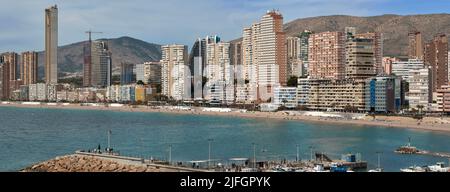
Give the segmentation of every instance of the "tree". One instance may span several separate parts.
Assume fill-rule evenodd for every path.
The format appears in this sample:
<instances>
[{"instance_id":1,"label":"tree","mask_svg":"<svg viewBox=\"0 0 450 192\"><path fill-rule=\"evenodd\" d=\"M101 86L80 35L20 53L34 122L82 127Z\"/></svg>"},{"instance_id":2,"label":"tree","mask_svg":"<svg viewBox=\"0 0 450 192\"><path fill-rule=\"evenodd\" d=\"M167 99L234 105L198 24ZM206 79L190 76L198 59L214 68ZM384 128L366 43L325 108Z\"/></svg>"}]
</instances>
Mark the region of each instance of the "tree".
<instances>
[{"instance_id":1,"label":"tree","mask_svg":"<svg viewBox=\"0 0 450 192\"><path fill-rule=\"evenodd\" d=\"M202 79L202 86L203 88L208 81L208 78L203 76Z\"/></svg>"},{"instance_id":2,"label":"tree","mask_svg":"<svg viewBox=\"0 0 450 192\"><path fill-rule=\"evenodd\" d=\"M298 83L298 77L296 76L291 76L288 81L287 84L288 87L297 87Z\"/></svg>"},{"instance_id":3,"label":"tree","mask_svg":"<svg viewBox=\"0 0 450 192\"><path fill-rule=\"evenodd\" d=\"M419 114L423 114L422 113L424 106L422 105L417 105L418 111L419 109Z\"/></svg>"},{"instance_id":4,"label":"tree","mask_svg":"<svg viewBox=\"0 0 450 192\"><path fill-rule=\"evenodd\" d=\"M296 109L299 110L303 110L301 111L305 110L308 110L308 107L305 105L298 105Z\"/></svg>"}]
</instances>

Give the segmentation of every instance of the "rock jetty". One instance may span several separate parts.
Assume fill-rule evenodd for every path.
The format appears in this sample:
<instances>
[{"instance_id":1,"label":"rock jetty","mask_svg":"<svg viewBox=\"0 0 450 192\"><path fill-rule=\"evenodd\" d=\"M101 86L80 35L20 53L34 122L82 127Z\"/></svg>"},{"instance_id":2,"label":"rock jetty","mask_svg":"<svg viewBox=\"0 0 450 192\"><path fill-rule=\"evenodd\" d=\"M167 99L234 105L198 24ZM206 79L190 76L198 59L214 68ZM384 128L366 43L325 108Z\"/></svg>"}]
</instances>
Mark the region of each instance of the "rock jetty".
<instances>
[{"instance_id":1,"label":"rock jetty","mask_svg":"<svg viewBox=\"0 0 450 192\"><path fill-rule=\"evenodd\" d=\"M123 162L106 159L98 157L82 155L69 155L57 157L53 159L33 165L33 166L23 169L22 172L178 172L179 170L154 166L143 164L131 164Z\"/></svg>"}]
</instances>

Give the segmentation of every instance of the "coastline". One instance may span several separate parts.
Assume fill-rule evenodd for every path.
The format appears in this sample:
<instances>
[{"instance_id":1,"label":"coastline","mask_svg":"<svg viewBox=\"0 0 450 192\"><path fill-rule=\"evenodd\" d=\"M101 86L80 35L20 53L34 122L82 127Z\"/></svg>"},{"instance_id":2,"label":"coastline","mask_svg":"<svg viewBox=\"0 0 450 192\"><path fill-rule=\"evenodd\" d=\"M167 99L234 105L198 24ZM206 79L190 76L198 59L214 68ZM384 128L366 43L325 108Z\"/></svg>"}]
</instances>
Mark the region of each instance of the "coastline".
<instances>
[{"instance_id":1,"label":"coastline","mask_svg":"<svg viewBox=\"0 0 450 192\"><path fill-rule=\"evenodd\" d=\"M66 109L89 110L101 110L124 112L135 112L160 113L190 115L224 116L243 118L257 118L293 121L300 121L324 124L336 124L368 126L378 126L390 128L403 128L416 130L446 132L450 134L450 117L445 117L442 119L439 117L424 117L424 118L419 125L417 120L408 117L386 116L376 116L375 120L369 116L364 117L361 119L342 119L326 117L310 116L299 114L289 114L283 111L275 112L219 112L203 111L199 108L193 108L196 110L192 111L169 109L157 109L147 106L139 106L135 108L126 105L118 107L92 106L80 106L79 104L57 105L49 105L45 104L37 105L29 105L13 103L6 104L0 103L0 107L38 108L49 109Z\"/></svg>"}]
</instances>

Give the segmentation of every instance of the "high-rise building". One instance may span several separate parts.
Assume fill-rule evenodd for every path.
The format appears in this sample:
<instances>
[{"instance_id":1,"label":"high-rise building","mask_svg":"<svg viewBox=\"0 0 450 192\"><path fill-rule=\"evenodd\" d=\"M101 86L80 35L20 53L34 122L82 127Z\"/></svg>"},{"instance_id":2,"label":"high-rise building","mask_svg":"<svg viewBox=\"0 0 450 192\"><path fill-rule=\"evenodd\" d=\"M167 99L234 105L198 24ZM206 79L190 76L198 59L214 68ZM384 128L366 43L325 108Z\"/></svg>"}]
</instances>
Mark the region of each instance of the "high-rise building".
<instances>
[{"instance_id":1,"label":"high-rise building","mask_svg":"<svg viewBox=\"0 0 450 192\"><path fill-rule=\"evenodd\" d=\"M57 84L57 57L58 35L58 10L56 5L45 9L45 79L47 84Z\"/></svg>"},{"instance_id":2,"label":"high-rise building","mask_svg":"<svg viewBox=\"0 0 450 192\"><path fill-rule=\"evenodd\" d=\"M257 36L258 70L258 87L259 99L265 101L273 97L273 88L279 85L283 86L287 85L287 77L286 44L285 32L283 30L283 16L278 11L272 10L274 11L268 11L262 18L260 22L260 31Z\"/></svg>"},{"instance_id":3,"label":"high-rise building","mask_svg":"<svg viewBox=\"0 0 450 192\"><path fill-rule=\"evenodd\" d=\"M145 84L147 84L156 85L161 84L161 64L158 60L158 62L146 62L142 64L137 64L136 67L136 79L137 81L141 81Z\"/></svg>"},{"instance_id":4,"label":"high-rise building","mask_svg":"<svg viewBox=\"0 0 450 192\"><path fill-rule=\"evenodd\" d=\"M308 71L311 78L342 79L345 75L345 35L341 32L323 32L321 33L315 33L310 35L309 40L309 51L308 56L309 64Z\"/></svg>"},{"instance_id":5,"label":"high-rise building","mask_svg":"<svg viewBox=\"0 0 450 192\"><path fill-rule=\"evenodd\" d=\"M222 42L218 42L216 43L207 43L206 56L207 61L206 64L207 66L205 75L208 80L206 83L206 89L207 93L204 98L208 100L212 103L234 103L234 70L231 64L230 57L230 43Z\"/></svg>"},{"instance_id":6,"label":"high-rise building","mask_svg":"<svg viewBox=\"0 0 450 192\"><path fill-rule=\"evenodd\" d=\"M189 78L190 74L189 69L187 64L188 62L188 50L187 46L174 44L175 45L168 45L162 46L162 53L161 66L162 64L161 73L161 80L162 94L175 99L176 100L187 100L191 99L191 92L190 88L191 82Z\"/></svg>"},{"instance_id":7,"label":"high-rise building","mask_svg":"<svg viewBox=\"0 0 450 192\"><path fill-rule=\"evenodd\" d=\"M308 68L309 64L308 60L309 46L308 48L309 42L309 36L313 33L307 29L300 34L300 41L299 58L301 61L301 67L300 72L301 70L301 75L299 76L307 76L308 74Z\"/></svg>"},{"instance_id":8,"label":"high-rise building","mask_svg":"<svg viewBox=\"0 0 450 192\"><path fill-rule=\"evenodd\" d=\"M24 85L34 84L37 83L38 77L38 53L36 52L23 52L21 55L20 74L20 79L23 81Z\"/></svg>"},{"instance_id":9,"label":"high-rise building","mask_svg":"<svg viewBox=\"0 0 450 192\"><path fill-rule=\"evenodd\" d=\"M448 64L448 81L450 85L450 57L448 57L448 61L447 66ZM448 52L448 55L450 55L450 52Z\"/></svg>"},{"instance_id":10,"label":"high-rise building","mask_svg":"<svg viewBox=\"0 0 450 192\"><path fill-rule=\"evenodd\" d=\"M105 41L88 41L85 48L85 56L83 73L83 85L87 87L89 86L98 87L106 87L111 85L112 61L111 54Z\"/></svg>"},{"instance_id":11,"label":"high-rise building","mask_svg":"<svg viewBox=\"0 0 450 192\"><path fill-rule=\"evenodd\" d=\"M383 34L379 32L367 32L369 33L364 33L356 34L355 37L358 38L367 39L371 39L373 43L372 47L373 51L374 69L377 75L384 74L384 69L382 65L383 55Z\"/></svg>"},{"instance_id":12,"label":"high-rise building","mask_svg":"<svg viewBox=\"0 0 450 192\"><path fill-rule=\"evenodd\" d=\"M293 76L298 76L296 77L302 76L302 62L299 56L300 50L300 38L298 37L288 37L286 38L287 54L287 77L289 78Z\"/></svg>"},{"instance_id":13,"label":"high-rise building","mask_svg":"<svg viewBox=\"0 0 450 192\"><path fill-rule=\"evenodd\" d=\"M9 90L7 88L9 85L9 79L8 75L6 71L8 70L7 67L9 67L2 62L1 61L0 70L0 99L4 99L8 98L7 91L5 90Z\"/></svg>"},{"instance_id":14,"label":"high-rise building","mask_svg":"<svg viewBox=\"0 0 450 192\"><path fill-rule=\"evenodd\" d=\"M424 106L425 110L432 101L432 94L430 85L431 71L429 68L423 68L421 69L416 70L412 70L410 71L411 75L405 80L407 81L409 86L409 90L406 97L406 101L408 99L410 108L415 108L417 109L419 105Z\"/></svg>"},{"instance_id":15,"label":"high-rise building","mask_svg":"<svg viewBox=\"0 0 450 192\"><path fill-rule=\"evenodd\" d=\"M17 53L13 52L8 52L2 54L4 64L8 65L8 76L10 81L20 79L20 70L18 66L19 62L19 56Z\"/></svg>"},{"instance_id":16,"label":"high-rise building","mask_svg":"<svg viewBox=\"0 0 450 192\"><path fill-rule=\"evenodd\" d=\"M207 93L203 93L204 86L207 82L205 80L207 68L208 67L207 62L208 61L207 56L207 48L209 44L215 44L220 42L220 37L216 36L208 36L202 39L198 38L195 42L191 50L189 57L189 68L191 72L192 77L192 83L194 87L194 99L199 100L203 99Z\"/></svg>"},{"instance_id":17,"label":"high-rise building","mask_svg":"<svg viewBox=\"0 0 450 192\"><path fill-rule=\"evenodd\" d=\"M376 71L374 63L374 58L373 39L367 38L362 38L356 37L349 31L347 34L345 54L346 58L346 64L345 68L346 72L346 78L363 79L374 76L376 75Z\"/></svg>"},{"instance_id":18,"label":"high-rise building","mask_svg":"<svg viewBox=\"0 0 450 192\"><path fill-rule=\"evenodd\" d=\"M18 54L13 52L6 52L8 53L3 53L0 57L2 57L2 63L3 61L2 68L2 98L5 99L10 99L11 97L12 92L16 86L14 85L18 85L20 84L15 82L20 78L18 67Z\"/></svg>"},{"instance_id":19,"label":"high-rise building","mask_svg":"<svg viewBox=\"0 0 450 192\"><path fill-rule=\"evenodd\" d=\"M426 44L425 53L425 65L431 66L432 76L432 87L433 93L443 85L448 85L449 80L448 77L448 37L444 34L440 34L435 36L433 40Z\"/></svg>"},{"instance_id":20,"label":"high-rise building","mask_svg":"<svg viewBox=\"0 0 450 192\"><path fill-rule=\"evenodd\" d=\"M133 82L133 74L134 64L123 62L121 64L121 76L120 80L122 86L123 85L129 84Z\"/></svg>"},{"instance_id":21,"label":"high-rise building","mask_svg":"<svg viewBox=\"0 0 450 192\"><path fill-rule=\"evenodd\" d=\"M237 83L236 88L236 102L241 103L249 103L253 102L257 100L257 68L258 70L257 61L257 56L256 52L257 50L257 46L256 41L259 30L259 24L253 24L252 27L245 28L243 29L242 52L242 65L236 65L235 67Z\"/></svg>"},{"instance_id":22,"label":"high-rise building","mask_svg":"<svg viewBox=\"0 0 450 192\"><path fill-rule=\"evenodd\" d=\"M421 32L417 31L413 31L408 33L409 46L408 51L408 57L411 59L418 59L423 60L424 58L424 49L422 36Z\"/></svg>"}]
</instances>

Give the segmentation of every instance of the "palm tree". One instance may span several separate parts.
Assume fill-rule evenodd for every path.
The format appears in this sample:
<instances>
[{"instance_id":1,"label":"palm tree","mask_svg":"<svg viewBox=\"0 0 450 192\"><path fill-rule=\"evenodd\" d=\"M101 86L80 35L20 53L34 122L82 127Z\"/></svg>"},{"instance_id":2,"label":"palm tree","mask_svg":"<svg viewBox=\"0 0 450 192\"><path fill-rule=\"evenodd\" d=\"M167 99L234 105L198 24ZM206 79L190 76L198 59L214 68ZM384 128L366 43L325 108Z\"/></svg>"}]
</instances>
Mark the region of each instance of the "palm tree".
<instances>
[{"instance_id":1,"label":"palm tree","mask_svg":"<svg viewBox=\"0 0 450 192\"><path fill-rule=\"evenodd\" d=\"M417 107L419 110L419 114L422 114L422 111L424 107L423 105L417 105Z\"/></svg>"}]
</instances>

